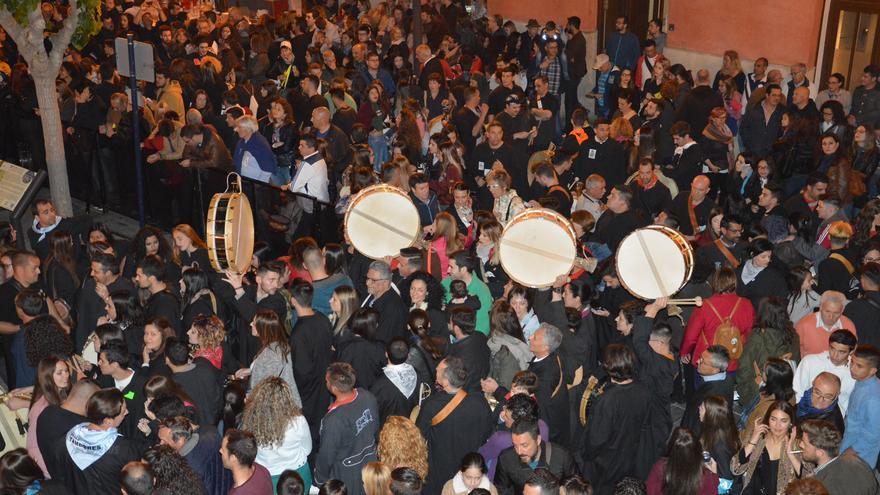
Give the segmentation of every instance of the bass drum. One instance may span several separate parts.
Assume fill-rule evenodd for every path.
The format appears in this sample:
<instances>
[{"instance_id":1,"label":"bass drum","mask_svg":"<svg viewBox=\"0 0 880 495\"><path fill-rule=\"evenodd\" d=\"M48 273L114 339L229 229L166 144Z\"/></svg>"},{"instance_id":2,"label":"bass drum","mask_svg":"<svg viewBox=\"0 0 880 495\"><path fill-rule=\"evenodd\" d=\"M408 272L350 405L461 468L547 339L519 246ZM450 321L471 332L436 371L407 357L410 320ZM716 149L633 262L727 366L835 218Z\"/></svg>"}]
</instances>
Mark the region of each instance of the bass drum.
<instances>
[{"instance_id":1,"label":"bass drum","mask_svg":"<svg viewBox=\"0 0 880 495\"><path fill-rule=\"evenodd\" d=\"M253 255L254 235L254 219L248 198L241 191L241 178L236 174L229 174L236 177L232 187L221 193L215 194L209 204L206 225L207 241L210 261L214 269L219 272L229 270L238 273L245 273L250 267Z\"/></svg>"},{"instance_id":2,"label":"bass drum","mask_svg":"<svg viewBox=\"0 0 880 495\"><path fill-rule=\"evenodd\" d=\"M411 246L419 239L421 232L421 224L418 210L407 194L401 189L385 184L378 184L363 189L352 198L346 211L344 219L346 239L363 255L379 261L386 256L396 256L400 250Z\"/></svg>"},{"instance_id":3,"label":"bass drum","mask_svg":"<svg viewBox=\"0 0 880 495\"><path fill-rule=\"evenodd\" d=\"M663 297L670 297L680 290L690 280L694 267L694 252L692 246L682 234L665 226L652 225L634 231L624 238L617 250L615 261L618 278L625 289L633 295L641 299L652 300Z\"/></svg>"},{"instance_id":4,"label":"bass drum","mask_svg":"<svg viewBox=\"0 0 880 495\"><path fill-rule=\"evenodd\" d=\"M499 255L503 269L515 282L528 287L547 287L553 284L558 276L568 274L574 265L577 253L576 235L569 221L561 215L549 209L538 208L525 210L512 217L505 227L500 238Z\"/></svg>"}]
</instances>

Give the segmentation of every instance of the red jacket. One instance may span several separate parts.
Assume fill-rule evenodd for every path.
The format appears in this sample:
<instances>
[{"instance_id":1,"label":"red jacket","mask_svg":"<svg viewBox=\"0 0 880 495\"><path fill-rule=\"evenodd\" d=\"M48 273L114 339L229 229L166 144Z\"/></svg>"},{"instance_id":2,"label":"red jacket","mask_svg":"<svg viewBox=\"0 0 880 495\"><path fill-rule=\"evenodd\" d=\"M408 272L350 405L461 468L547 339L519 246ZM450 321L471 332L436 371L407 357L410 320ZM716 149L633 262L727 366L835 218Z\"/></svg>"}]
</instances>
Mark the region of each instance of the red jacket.
<instances>
[{"instance_id":1,"label":"red jacket","mask_svg":"<svg viewBox=\"0 0 880 495\"><path fill-rule=\"evenodd\" d=\"M721 322L704 300L703 306L695 309L687 323L680 353L681 357L692 356L692 363L697 360L704 350L713 342L716 329ZM734 292L726 294L717 294L707 299L715 308L722 318L729 317L738 299L740 302L732 319L735 326L740 330L744 346L753 327L755 316L755 311L749 299L739 297ZM737 367L737 361L731 360L727 371L735 371ZM705 333L705 339L700 335Z\"/></svg>"}]
</instances>

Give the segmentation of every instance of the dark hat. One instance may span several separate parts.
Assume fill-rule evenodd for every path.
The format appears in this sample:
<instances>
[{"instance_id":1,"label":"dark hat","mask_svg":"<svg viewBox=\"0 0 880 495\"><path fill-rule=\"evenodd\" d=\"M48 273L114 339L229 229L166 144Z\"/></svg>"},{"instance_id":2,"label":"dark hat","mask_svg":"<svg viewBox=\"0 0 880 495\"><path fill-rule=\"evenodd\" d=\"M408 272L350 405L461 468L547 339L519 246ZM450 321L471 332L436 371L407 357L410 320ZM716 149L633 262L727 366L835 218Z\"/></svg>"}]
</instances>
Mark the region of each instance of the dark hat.
<instances>
[{"instance_id":1,"label":"dark hat","mask_svg":"<svg viewBox=\"0 0 880 495\"><path fill-rule=\"evenodd\" d=\"M541 27L541 26L536 19L529 19L527 24L526 27L528 28L537 27Z\"/></svg>"}]
</instances>

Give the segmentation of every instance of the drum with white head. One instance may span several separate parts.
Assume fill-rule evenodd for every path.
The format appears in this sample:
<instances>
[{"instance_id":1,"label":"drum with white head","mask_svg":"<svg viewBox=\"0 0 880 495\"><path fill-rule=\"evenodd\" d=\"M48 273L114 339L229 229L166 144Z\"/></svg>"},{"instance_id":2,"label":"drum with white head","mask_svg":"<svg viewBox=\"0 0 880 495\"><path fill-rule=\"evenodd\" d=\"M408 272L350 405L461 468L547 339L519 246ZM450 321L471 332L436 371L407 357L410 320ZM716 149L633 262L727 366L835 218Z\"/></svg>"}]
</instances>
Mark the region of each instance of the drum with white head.
<instances>
[{"instance_id":1,"label":"drum with white head","mask_svg":"<svg viewBox=\"0 0 880 495\"><path fill-rule=\"evenodd\" d=\"M575 232L569 221L561 215L549 209L536 208L525 210L512 217L503 230L499 244L499 255L503 269L514 281L528 287L547 287L553 284L557 277L569 273L575 263L577 253Z\"/></svg>"},{"instance_id":2,"label":"drum with white head","mask_svg":"<svg viewBox=\"0 0 880 495\"><path fill-rule=\"evenodd\" d=\"M407 194L401 189L385 184L377 184L363 189L352 198L346 211L344 222L346 236L351 244L361 253L369 258L380 260L387 256L396 256L401 249L412 246L418 239L421 233L421 225L418 210Z\"/></svg>"},{"instance_id":3,"label":"drum with white head","mask_svg":"<svg viewBox=\"0 0 880 495\"><path fill-rule=\"evenodd\" d=\"M682 234L665 226L653 225L633 231L625 238L618 247L615 259L617 275L624 288L636 297L647 300L673 296L686 284L692 275L694 264L694 254L692 246Z\"/></svg>"}]
</instances>

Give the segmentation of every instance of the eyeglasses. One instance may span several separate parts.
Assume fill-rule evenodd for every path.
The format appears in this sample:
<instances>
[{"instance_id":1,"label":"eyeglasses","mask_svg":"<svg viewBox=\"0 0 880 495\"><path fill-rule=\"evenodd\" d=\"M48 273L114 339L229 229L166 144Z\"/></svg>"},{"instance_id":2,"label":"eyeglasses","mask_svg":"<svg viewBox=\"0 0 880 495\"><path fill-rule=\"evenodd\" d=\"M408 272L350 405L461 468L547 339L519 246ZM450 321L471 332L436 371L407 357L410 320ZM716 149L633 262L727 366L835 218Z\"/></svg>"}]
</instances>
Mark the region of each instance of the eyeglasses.
<instances>
[{"instance_id":1,"label":"eyeglasses","mask_svg":"<svg viewBox=\"0 0 880 495\"><path fill-rule=\"evenodd\" d=\"M837 395L831 394L824 394L818 393L814 388L812 391L812 396L829 402L834 401L837 397Z\"/></svg>"}]
</instances>

